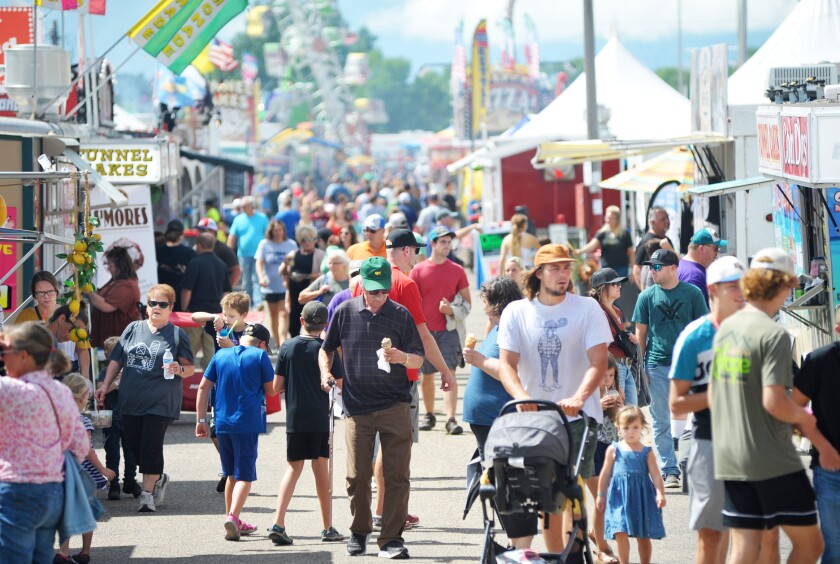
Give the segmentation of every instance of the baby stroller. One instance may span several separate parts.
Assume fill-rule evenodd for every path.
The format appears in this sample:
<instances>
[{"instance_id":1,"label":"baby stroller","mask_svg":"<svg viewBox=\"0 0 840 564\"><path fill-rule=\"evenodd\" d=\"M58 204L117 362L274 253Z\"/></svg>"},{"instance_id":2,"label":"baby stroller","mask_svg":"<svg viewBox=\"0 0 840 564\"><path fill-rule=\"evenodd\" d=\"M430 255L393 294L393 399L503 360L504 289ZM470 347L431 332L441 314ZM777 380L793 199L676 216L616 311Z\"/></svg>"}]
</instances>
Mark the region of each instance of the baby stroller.
<instances>
[{"instance_id":1,"label":"baby stroller","mask_svg":"<svg viewBox=\"0 0 840 564\"><path fill-rule=\"evenodd\" d=\"M585 493L577 473L586 445L594 434L586 430L578 453L572 453L573 440L567 417L557 404L541 400L519 400L506 403L491 428L484 448L483 473L479 492L484 518L484 535L481 564L496 564L496 546L494 539L492 511L502 514L542 512L546 518L559 519L567 500L571 503L573 515L573 528L562 554L541 554L542 559L549 562L593 564L593 560L587 537L587 518L584 506ZM539 411L516 412L516 405L537 403ZM581 416L588 421L587 417L582 411ZM488 501L492 506L488 512Z\"/></svg>"}]
</instances>

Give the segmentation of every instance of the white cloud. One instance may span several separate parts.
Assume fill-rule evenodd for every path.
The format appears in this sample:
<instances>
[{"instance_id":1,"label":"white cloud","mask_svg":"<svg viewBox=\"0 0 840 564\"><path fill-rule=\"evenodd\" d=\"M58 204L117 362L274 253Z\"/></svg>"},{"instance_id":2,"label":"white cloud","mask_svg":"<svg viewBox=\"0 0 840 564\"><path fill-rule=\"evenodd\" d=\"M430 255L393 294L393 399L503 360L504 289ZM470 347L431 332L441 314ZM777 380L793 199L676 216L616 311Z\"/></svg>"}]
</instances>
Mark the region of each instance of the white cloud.
<instances>
[{"instance_id":1,"label":"white cloud","mask_svg":"<svg viewBox=\"0 0 840 564\"><path fill-rule=\"evenodd\" d=\"M391 35L398 34L408 40L415 40L452 42L454 26L463 18L465 26L465 41L469 41L474 27L481 18L487 18L491 44L501 31L498 24L504 13L508 0L406 0L398 5L392 5L371 14L364 23L377 35ZM596 35L604 39L617 30L622 38L652 42L676 35L678 0L594 0ZM520 0L516 5L514 17L517 37L524 37L522 15L528 12L534 20L541 41L578 41L582 39L582 2L578 0ZM732 0L681 0L683 34L735 33L737 26L737 2ZM796 0L749 0L748 5L748 30L765 30L775 28L796 4Z\"/></svg>"}]
</instances>

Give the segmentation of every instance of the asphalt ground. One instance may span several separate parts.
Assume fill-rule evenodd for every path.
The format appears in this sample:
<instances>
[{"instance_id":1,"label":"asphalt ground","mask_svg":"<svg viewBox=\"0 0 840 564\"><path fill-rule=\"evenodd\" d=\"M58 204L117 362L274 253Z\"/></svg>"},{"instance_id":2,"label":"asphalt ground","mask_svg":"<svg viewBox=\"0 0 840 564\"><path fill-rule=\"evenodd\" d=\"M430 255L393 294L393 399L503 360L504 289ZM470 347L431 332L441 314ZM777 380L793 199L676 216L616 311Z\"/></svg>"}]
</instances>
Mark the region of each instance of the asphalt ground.
<instances>
[{"instance_id":1,"label":"asphalt ground","mask_svg":"<svg viewBox=\"0 0 840 564\"><path fill-rule=\"evenodd\" d=\"M285 467L285 411L268 417L268 434L260 437L257 477L241 518L258 526L258 532L237 542L224 541L224 499L215 489L221 468L215 450L209 440L194 437L195 414L186 412L167 432L165 447L166 471L171 479L165 502L156 513L137 513L136 499L125 495L118 501L107 501L105 492L99 492L109 518L100 524L93 538L92 563L145 563L182 562L237 563L288 562L299 563L357 562L376 558L375 534L369 539L367 556L352 558L346 554L345 543L321 543L322 524L311 471L307 466L298 484L287 515L287 531L294 540L293 546L277 547L267 538L267 529L272 523L277 493ZM433 431L421 432L420 443L413 447L410 512L419 516L421 525L403 534L412 559L434 562L478 562L483 538L481 509L477 503L466 519L462 519L466 485L466 466L475 448L475 439L466 425L464 435L448 436L443 429L444 418L440 415ZM693 561L696 537L688 528L688 496L677 490L667 490L667 506L663 511L667 538L653 542L653 562L680 564ZM335 421L333 523L340 532L349 536L350 511L344 487L345 453L343 420ZM468 321L468 330L482 336L485 323L477 291L473 292L473 311ZM457 376L461 398L469 375L468 369L458 369ZM444 405L439 390L435 407L439 414ZM782 534L782 555L789 553L789 544ZM72 539L72 552L77 552L82 539ZM540 537L534 543L535 550L545 549ZM631 558L638 562L636 547L632 543ZM497 534L497 539L504 543L504 533Z\"/></svg>"}]
</instances>

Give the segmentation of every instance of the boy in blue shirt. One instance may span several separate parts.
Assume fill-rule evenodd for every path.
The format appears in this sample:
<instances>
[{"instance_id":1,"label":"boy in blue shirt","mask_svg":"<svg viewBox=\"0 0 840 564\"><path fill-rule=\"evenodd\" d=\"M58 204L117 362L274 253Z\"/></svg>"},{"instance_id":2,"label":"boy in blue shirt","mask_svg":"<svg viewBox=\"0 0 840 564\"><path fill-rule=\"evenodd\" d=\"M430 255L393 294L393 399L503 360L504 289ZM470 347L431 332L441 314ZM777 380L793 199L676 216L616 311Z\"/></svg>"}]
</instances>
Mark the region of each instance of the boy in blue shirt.
<instances>
[{"instance_id":1,"label":"boy in blue shirt","mask_svg":"<svg viewBox=\"0 0 840 564\"><path fill-rule=\"evenodd\" d=\"M249 535L256 531L256 527L241 520L239 516L250 491L252 482L256 480L256 467L258 435L266 432L266 417L265 396L276 395L275 378L269 357L270 351L269 346L270 334L267 328L259 324L245 326L239 345L219 350L213 357L204 373L198 392L196 437L209 437L209 428L206 421L208 396L215 383L216 387L214 408L219 449L223 471L227 479L225 491L226 512L225 539L236 541L243 535Z\"/></svg>"}]
</instances>

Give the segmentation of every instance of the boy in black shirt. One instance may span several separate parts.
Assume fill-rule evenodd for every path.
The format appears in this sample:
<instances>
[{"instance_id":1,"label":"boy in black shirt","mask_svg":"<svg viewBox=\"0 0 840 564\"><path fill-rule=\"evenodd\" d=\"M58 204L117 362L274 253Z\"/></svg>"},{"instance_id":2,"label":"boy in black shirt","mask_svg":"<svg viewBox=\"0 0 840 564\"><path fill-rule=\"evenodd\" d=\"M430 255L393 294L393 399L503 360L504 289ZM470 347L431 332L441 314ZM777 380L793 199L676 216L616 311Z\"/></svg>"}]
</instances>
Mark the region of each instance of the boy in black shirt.
<instances>
[{"instance_id":1,"label":"boy in black shirt","mask_svg":"<svg viewBox=\"0 0 840 564\"><path fill-rule=\"evenodd\" d=\"M300 335L283 342L275 369L275 378L279 379L280 391L285 391L286 404L287 460L288 465L279 490L274 524L270 530L269 537L278 546L292 545L293 541L285 531L285 515L306 460L311 460L323 521L322 541L340 541L345 538L333 528L330 520L329 445L330 436L329 405L329 394L321 389L321 379L318 361L319 351L323 342L319 335L327 323L327 308L322 302L312 301L303 306Z\"/></svg>"}]
</instances>

